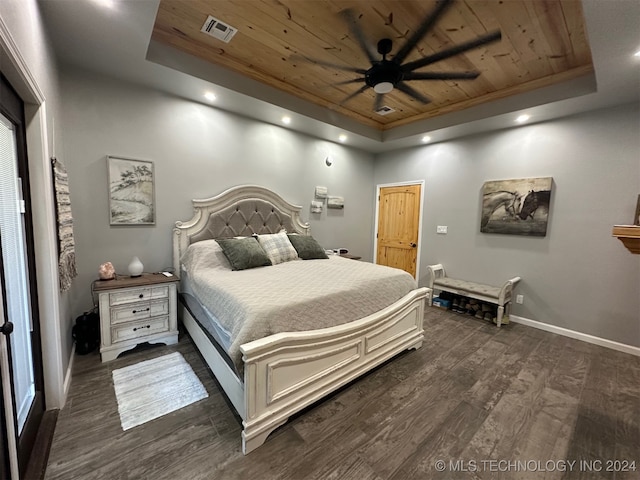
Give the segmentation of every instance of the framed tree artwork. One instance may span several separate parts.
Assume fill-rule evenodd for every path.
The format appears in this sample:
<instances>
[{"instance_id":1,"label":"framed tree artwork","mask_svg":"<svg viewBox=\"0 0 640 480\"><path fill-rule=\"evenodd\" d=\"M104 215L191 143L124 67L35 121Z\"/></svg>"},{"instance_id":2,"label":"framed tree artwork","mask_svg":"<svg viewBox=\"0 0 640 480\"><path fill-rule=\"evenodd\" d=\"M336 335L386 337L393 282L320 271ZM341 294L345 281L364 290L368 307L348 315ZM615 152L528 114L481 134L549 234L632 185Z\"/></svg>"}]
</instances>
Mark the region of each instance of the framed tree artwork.
<instances>
[{"instance_id":1,"label":"framed tree artwork","mask_svg":"<svg viewBox=\"0 0 640 480\"><path fill-rule=\"evenodd\" d=\"M153 162L122 157L108 156L109 208L110 225L155 225L154 167Z\"/></svg>"}]
</instances>

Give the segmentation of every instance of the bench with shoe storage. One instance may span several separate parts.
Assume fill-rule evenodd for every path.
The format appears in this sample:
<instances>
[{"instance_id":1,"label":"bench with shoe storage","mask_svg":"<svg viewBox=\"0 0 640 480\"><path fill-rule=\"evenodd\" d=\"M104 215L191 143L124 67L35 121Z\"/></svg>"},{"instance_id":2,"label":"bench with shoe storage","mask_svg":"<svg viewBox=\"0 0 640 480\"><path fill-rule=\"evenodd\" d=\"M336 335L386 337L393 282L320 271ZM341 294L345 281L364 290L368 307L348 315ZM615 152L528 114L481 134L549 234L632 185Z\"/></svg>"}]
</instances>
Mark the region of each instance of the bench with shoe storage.
<instances>
[{"instance_id":1,"label":"bench with shoe storage","mask_svg":"<svg viewBox=\"0 0 640 480\"><path fill-rule=\"evenodd\" d=\"M510 307L514 288L520 280L519 276L506 281L501 287L499 287L447 277L444 267L440 264L427 266L430 274L428 292L429 306L433 305L435 291L448 292L456 296L463 297L486 303L496 305L496 323L499 328L503 322L503 318L509 315ZM468 305L472 305L471 310L483 309L483 304L479 303L469 302ZM468 311L467 304L462 307ZM478 304L478 308L472 306ZM458 310L461 312L465 310Z\"/></svg>"}]
</instances>

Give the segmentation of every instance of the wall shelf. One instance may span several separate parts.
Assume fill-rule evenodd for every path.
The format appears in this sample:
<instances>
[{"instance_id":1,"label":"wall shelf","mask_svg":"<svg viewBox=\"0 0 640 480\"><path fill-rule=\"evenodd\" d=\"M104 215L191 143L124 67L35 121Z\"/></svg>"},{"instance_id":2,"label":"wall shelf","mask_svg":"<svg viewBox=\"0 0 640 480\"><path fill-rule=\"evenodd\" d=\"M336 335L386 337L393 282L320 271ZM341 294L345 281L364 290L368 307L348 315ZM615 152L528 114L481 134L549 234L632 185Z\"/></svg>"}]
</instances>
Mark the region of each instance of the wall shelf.
<instances>
[{"instance_id":1,"label":"wall shelf","mask_svg":"<svg viewBox=\"0 0 640 480\"><path fill-rule=\"evenodd\" d=\"M614 225L612 235L618 238L631 253L640 254L640 225Z\"/></svg>"}]
</instances>

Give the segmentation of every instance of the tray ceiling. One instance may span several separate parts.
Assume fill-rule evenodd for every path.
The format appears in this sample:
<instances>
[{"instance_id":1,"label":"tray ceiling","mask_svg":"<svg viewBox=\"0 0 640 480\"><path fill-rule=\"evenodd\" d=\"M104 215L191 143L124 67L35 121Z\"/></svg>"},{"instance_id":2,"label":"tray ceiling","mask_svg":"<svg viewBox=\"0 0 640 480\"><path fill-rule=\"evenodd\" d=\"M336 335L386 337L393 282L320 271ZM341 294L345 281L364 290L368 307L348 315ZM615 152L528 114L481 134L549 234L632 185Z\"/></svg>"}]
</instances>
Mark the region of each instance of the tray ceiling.
<instances>
[{"instance_id":1,"label":"tray ceiling","mask_svg":"<svg viewBox=\"0 0 640 480\"><path fill-rule=\"evenodd\" d=\"M366 45L376 59L382 58L376 51L376 43L383 38L392 39L393 47L386 59L393 60L394 55L437 6L438 2L423 0L383 1L379 0L352 1L203 0L161 0L153 29L153 40L339 113L370 127L385 130L570 80L594 72L585 28L581 2L577 0L534 1L530 0L454 1L402 63L412 62L497 30L502 34L499 41L475 48L415 70L419 72L461 72L476 71L481 74L474 80L417 80L405 83L431 101L425 105L396 89L384 96L382 104L395 110L383 116L374 111L376 94L371 87L345 102L349 96L364 86L363 82L341 84L363 76L359 73L344 70L352 68L367 70L372 66L361 44ZM210 15L238 30L228 44L200 31Z\"/></svg>"}]
</instances>

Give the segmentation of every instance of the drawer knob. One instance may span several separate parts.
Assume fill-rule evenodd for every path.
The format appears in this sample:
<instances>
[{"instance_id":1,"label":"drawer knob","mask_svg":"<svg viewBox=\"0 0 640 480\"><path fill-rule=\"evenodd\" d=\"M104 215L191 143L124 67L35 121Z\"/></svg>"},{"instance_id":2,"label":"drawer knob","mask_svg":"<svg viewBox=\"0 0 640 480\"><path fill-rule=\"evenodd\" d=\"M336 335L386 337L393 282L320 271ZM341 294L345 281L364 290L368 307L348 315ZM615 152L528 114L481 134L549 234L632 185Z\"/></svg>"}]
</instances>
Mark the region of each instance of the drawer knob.
<instances>
[{"instance_id":1,"label":"drawer knob","mask_svg":"<svg viewBox=\"0 0 640 480\"><path fill-rule=\"evenodd\" d=\"M141 293L139 296L140 299L141 297L141 300L144 296L145 295Z\"/></svg>"},{"instance_id":2,"label":"drawer knob","mask_svg":"<svg viewBox=\"0 0 640 480\"><path fill-rule=\"evenodd\" d=\"M147 309L141 310L133 310L132 313L135 314L141 312L149 311L150 309L150 307L145 308Z\"/></svg>"},{"instance_id":3,"label":"drawer knob","mask_svg":"<svg viewBox=\"0 0 640 480\"><path fill-rule=\"evenodd\" d=\"M138 327L134 327L133 330L134 332L138 330L140 330L146 328L150 328L150 325L145 325L147 326Z\"/></svg>"}]
</instances>

